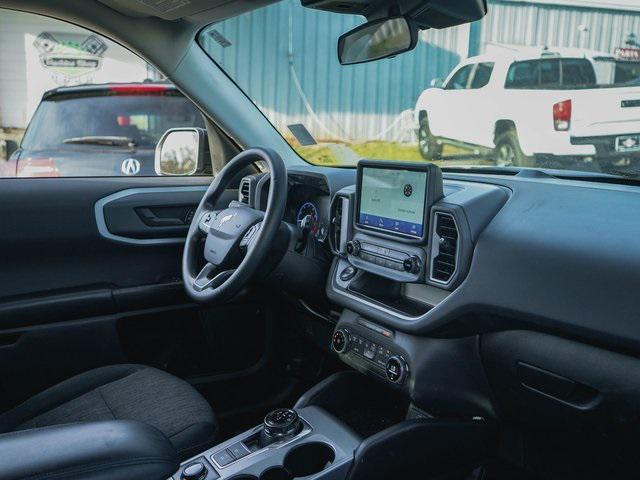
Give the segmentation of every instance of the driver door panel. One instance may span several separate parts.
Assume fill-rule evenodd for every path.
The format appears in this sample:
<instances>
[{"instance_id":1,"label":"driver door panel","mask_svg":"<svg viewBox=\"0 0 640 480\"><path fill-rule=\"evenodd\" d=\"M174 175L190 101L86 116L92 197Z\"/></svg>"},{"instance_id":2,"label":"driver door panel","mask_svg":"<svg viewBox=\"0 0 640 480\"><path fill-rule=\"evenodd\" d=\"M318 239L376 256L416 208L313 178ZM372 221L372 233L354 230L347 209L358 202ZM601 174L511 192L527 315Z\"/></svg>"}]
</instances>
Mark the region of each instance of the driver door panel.
<instances>
[{"instance_id":1,"label":"driver door panel","mask_svg":"<svg viewBox=\"0 0 640 480\"><path fill-rule=\"evenodd\" d=\"M175 219L182 210L194 210L212 178L208 177L171 178L167 177L143 178L68 178L2 179L0 193L0 350L0 411L70 376L103 365L132 362L150 364L187 378L207 378L213 381L222 370L230 378L264 361L266 316L255 299L235 305L203 308L190 302L184 292L181 277L182 238L189 224L185 216L182 225L150 224L140 212L149 209L156 217ZM237 190L231 189L220 200L221 207L237 196ZM103 212L107 235L101 227L99 212ZM242 316L244 323L223 320ZM116 200L101 203L106 197Z\"/></svg>"}]
</instances>

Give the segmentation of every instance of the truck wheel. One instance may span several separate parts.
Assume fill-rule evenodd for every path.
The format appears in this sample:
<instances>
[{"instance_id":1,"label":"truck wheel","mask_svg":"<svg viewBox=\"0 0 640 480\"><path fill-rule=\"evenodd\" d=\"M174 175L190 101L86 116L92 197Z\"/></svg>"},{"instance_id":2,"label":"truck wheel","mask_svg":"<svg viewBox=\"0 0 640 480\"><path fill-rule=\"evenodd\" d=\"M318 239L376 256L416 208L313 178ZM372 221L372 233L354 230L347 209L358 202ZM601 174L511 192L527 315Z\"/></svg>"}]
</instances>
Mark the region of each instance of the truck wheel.
<instances>
[{"instance_id":1,"label":"truck wheel","mask_svg":"<svg viewBox=\"0 0 640 480\"><path fill-rule=\"evenodd\" d=\"M510 129L498 135L496 139L493 157L494 161L497 166L515 166L528 167L533 166L533 162L531 158L526 156L521 149L516 130Z\"/></svg>"},{"instance_id":2,"label":"truck wheel","mask_svg":"<svg viewBox=\"0 0 640 480\"><path fill-rule=\"evenodd\" d=\"M439 145L429 129L429 123L425 114L420 120L420 123L418 132L419 152L423 159L428 160L436 160L441 158L442 150L442 145Z\"/></svg>"}]
</instances>

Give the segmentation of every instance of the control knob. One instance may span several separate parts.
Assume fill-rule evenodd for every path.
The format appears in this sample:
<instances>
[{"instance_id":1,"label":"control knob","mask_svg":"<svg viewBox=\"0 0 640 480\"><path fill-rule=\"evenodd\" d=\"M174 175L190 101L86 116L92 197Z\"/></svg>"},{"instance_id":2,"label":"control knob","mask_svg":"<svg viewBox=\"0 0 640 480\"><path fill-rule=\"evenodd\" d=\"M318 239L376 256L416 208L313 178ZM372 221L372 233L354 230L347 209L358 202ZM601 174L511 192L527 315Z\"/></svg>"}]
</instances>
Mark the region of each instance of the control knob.
<instances>
[{"instance_id":1,"label":"control knob","mask_svg":"<svg viewBox=\"0 0 640 480\"><path fill-rule=\"evenodd\" d=\"M204 479L207 475L207 470L203 463L197 462L198 463L193 463L184 468L182 475L182 480L200 480Z\"/></svg>"},{"instance_id":2,"label":"control knob","mask_svg":"<svg viewBox=\"0 0 640 480\"><path fill-rule=\"evenodd\" d=\"M361 248L361 245L359 241L355 240L353 241L349 241L346 246L346 250L349 255L358 256L360 252Z\"/></svg>"},{"instance_id":3,"label":"control knob","mask_svg":"<svg viewBox=\"0 0 640 480\"><path fill-rule=\"evenodd\" d=\"M420 272L421 268L421 260L419 257L414 255L405 259L403 262L403 267L405 271L411 273L416 274Z\"/></svg>"},{"instance_id":4,"label":"control knob","mask_svg":"<svg viewBox=\"0 0 640 480\"><path fill-rule=\"evenodd\" d=\"M288 408L281 408L268 413L265 417L263 423L263 427L260 433L259 444L263 447L280 440L291 438L296 435L302 430L303 424L296 411Z\"/></svg>"},{"instance_id":5,"label":"control knob","mask_svg":"<svg viewBox=\"0 0 640 480\"><path fill-rule=\"evenodd\" d=\"M386 367L385 369L387 378L390 382L398 384L402 384L404 381L408 373L408 367L404 359L400 356L391 356L386 363Z\"/></svg>"},{"instance_id":6,"label":"control knob","mask_svg":"<svg viewBox=\"0 0 640 480\"><path fill-rule=\"evenodd\" d=\"M338 329L334 334L332 338L332 346L334 351L340 354L348 352L349 346L349 333L342 329Z\"/></svg>"}]
</instances>

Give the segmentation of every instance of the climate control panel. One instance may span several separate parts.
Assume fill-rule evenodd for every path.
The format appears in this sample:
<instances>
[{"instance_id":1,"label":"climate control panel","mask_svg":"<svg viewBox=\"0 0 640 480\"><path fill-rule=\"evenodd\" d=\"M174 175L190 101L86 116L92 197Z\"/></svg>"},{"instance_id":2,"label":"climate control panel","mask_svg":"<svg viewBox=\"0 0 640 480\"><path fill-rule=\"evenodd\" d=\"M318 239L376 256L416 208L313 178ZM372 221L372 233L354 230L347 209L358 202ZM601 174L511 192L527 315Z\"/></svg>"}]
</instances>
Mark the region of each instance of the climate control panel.
<instances>
[{"instance_id":1,"label":"climate control panel","mask_svg":"<svg viewBox=\"0 0 640 480\"><path fill-rule=\"evenodd\" d=\"M366 370L394 384L402 385L405 381L409 374L408 364L402 355L386 342L375 340L352 329L340 328L334 332L332 339L332 347L335 352L342 356L343 360L360 370ZM383 337L387 331L381 328L379 332Z\"/></svg>"}]
</instances>

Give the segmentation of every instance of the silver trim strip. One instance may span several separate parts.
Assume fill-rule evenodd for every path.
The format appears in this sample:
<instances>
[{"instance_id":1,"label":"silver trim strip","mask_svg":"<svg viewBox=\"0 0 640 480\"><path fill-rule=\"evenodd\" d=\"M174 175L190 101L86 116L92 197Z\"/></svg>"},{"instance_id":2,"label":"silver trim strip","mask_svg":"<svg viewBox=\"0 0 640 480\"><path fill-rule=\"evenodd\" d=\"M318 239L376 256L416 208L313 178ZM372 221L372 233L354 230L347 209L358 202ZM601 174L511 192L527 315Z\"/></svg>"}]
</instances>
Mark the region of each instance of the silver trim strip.
<instances>
[{"instance_id":1,"label":"silver trim strip","mask_svg":"<svg viewBox=\"0 0 640 480\"><path fill-rule=\"evenodd\" d=\"M107 196L97 201L94 206L95 217L98 230L101 236L105 238L116 242L137 245L156 245L177 244L184 243L186 237L157 238L140 239L116 235L109 231L104 214L104 207L109 203L115 200L138 194L165 193L179 192L202 191L203 193L207 190L208 186L186 186L184 187L145 187L126 189Z\"/></svg>"},{"instance_id":2,"label":"silver trim strip","mask_svg":"<svg viewBox=\"0 0 640 480\"><path fill-rule=\"evenodd\" d=\"M429 280L444 286L450 285L454 279L457 272L459 264L460 242L460 230L454 215L448 212L438 211L434 211L434 218L432 236L432 243L429 273ZM441 237L437 233L438 215L450 217L453 220L455 228L457 232L456 247L455 264L454 269L448 281L445 282L434 278L433 273L435 260L439 253L439 241Z\"/></svg>"},{"instance_id":3,"label":"silver trim strip","mask_svg":"<svg viewBox=\"0 0 640 480\"><path fill-rule=\"evenodd\" d=\"M341 223L340 227L341 229L339 243L339 253L344 254L346 251L347 238L348 234L348 229L351 217L349 197L341 196Z\"/></svg>"}]
</instances>

